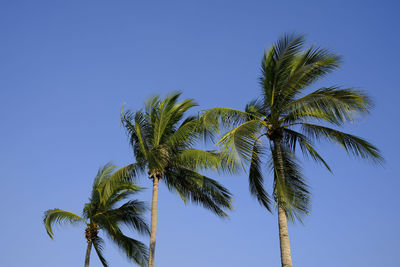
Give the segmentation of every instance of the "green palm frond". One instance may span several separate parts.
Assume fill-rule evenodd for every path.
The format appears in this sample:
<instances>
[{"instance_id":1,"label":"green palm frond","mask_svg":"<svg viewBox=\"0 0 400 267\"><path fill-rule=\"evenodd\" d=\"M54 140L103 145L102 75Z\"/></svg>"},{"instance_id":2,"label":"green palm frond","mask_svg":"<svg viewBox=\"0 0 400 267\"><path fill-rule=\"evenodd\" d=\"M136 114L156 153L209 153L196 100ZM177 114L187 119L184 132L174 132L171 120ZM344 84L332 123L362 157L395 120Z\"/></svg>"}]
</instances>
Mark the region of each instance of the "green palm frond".
<instances>
[{"instance_id":1,"label":"green palm frond","mask_svg":"<svg viewBox=\"0 0 400 267\"><path fill-rule=\"evenodd\" d=\"M187 121L185 120L174 133L173 132L167 141L166 140L166 145L171 147L182 148L191 147L195 145L198 141L200 133L200 127L202 127L198 124L201 123L197 120L193 120Z\"/></svg>"},{"instance_id":2,"label":"green palm frond","mask_svg":"<svg viewBox=\"0 0 400 267\"><path fill-rule=\"evenodd\" d=\"M99 203L102 207L103 209L112 208L114 204L115 204L119 201L126 199L126 197L130 196L140 191L141 189L140 187L135 184L129 183L124 183L114 184L110 185L110 183L104 183L98 189L101 195L101 197Z\"/></svg>"},{"instance_id":3,"label":"green palm frond","mask_svg":"<svg viewBox=\"0 0 400 267\"><path fill-rule=\"evenodd\" d=\"M368 113L368 112L372 105L370 100L362 91L351 89L343 89L336 87L330 87L326 88L322 88L291 102L284 108L287 115L281 120L287 124L288 123L313 119L321 120L338 125L340 125L344 122L353 120L355 116L362 114Z\"/></svg>"},{"instance_id":4,"label":"green palm frond","mask_svg":"<svg viewBox=\"0 0 400 267\"><path fill-rule=\"evenodd\" d=\"M289 68L289 72L282 86L284 88L279 96L279 106L281 107L290 102L306 88L314 82L320 79L330 72L339 67L340 57L332 53L325 49L312 47L307 50L293 57L291 66Z\"/></svg>"},{"instance_id":5,"label":"green palm frond","mask_svg":"<svg viewBox=\"0 0 400 267\"><path fill-rule=\"evenodd\" d=\"M383 162L383 158L377 148L367 141L361 138L348 134L342 132L331 128L308 123L301 123L302 128L305 134L311 138L315 139L319 139L324 138L325 140L333 142L339 144L346 152L360 157L364 159L369 159L376 162L381 163Z\"/></svg>"},{"instance_id":6,"label":"green palm frond","mask_svg":"<svg viewBox=\"0 0 400 267\"><path fill-rule=\"evenodd\" d=\"M270 165L274 172L274 195L279 206L280 204L284 209L288 218L292 220L297 219L301 221L302 216L309 213L309 194L308 187L303 176L302 177L301 169L294 154L289 151L282 144L275 144L280 147L277 147L274 144L271 148L272 158Z\"/></svg>"},{"instance_id":7,"label":"green palm frond","mask_svg":"<svg viewBox=\"0 0 400 267\"><path fill-rule=\"evenodd\" d=\"M123 204L123 205L116 209L111 210L106 212L106 216L110 216L111 220L117 223L122 223L132 228L142 234L149 234L150 232L149 228L147 224L144 220L142 216L148 209L147 205L144 202L136 200L132 200Z\"/></svg>"},{"instance_id":8,"label":"green palm frond","mask_svg":"<svg viewBox=\"0 0 400 267\"><path fill-rule=\"evenodd\" d=\"M275 45L264 55L261 68L262 72L260 79L262 87L262 92L264 96L264 105L269 108L273 112L276 106L279 105L280 96L285 88L283 85L290 73L292 62L299 53L304 43L304 36L286 35L283 38L279 39Z\"/></svg>"},{"instance_id":9,"label":"green palm frond","mask_svg":"<svg viewBox=\"0 0 400 267\"><path fill-rule=\"evenodd\" d=\"M113 163L109 162L102 167L100 167L96 176L93 183L93 188L95 188L109 178L116 168L117 167L111 164Z\"/></svg>"},{"instance_id":10,"label":"green palm frond","mask_svg":"<svg viewBox=\"0 0 400 267\"><path fill-rule=\"evenodd\" d=\"M300 146L301 150L305 156L310 156L313 160L322 164L330 171L331 171L330 167L314 148L312 142L307 137L302 134L292 130L285 128L283 134L284 132L284 137L283 142L294 152L295 152L297 143Z\"/></svg>"},{"instance_id":11,"label":"green palm frond","mask_svg":"<svg viewBox=\"0 0 400 267\"><path fill-rule=\"evenodd\" d=\"M266 108L260 99L255 99L246 104L245 108L245 112L248 113L247 120L250 120L264 117L265 115L270 113L268 108Z\"/></svg>"},{"instance_id":12,"label":"green palm frond","mask_svg":"<svg viewBox=\"0 0 400 267\"><path fill-rule=\"evenodd\" d=\"M52 226L55 224L69 223L73 224L81 222L85 224L85 220L78 215L75 214L71 212L59 209L52 209L45 212L43 221L47 232L49 236L53 239L54 235L53 233Z\"/></svg>"},{"instance_id":13,"label":"green palm frond","mask_svg":"<svg viewBox=\"0 0 400 267\"><path fill-rule=\"evenodd\" d=\"M265 190L263 185L264 179L263 177L261 163L262 165L261 158L262 155L261 150L262 148L259 142L254 142L252 156L250 165L249 176L249 184L250 192L259 202L262 205L270 211L271 211L270 205L272 203L268 194Z\"/></svg>"},{"instance_id":14,"label":"green palm frond","mask_svg":"<svg viewBox=\"0 0 400 267\"><path fill-rule=\"evenodd\" d=\"M132 192L136 192L140 190L140 187L132 183L134 181L138 174L143 172L139 164L131 164L119 169L115 172L106 180L102 184L98 185L96 189L101 190L102 204L108 202L111 197L116 196L119 191L123 190L128 190Z\"/></svg>"},{"instance_id":15,"label":"green palm frond","mask_svg":"<svg viewBox=\"0 0 400 267\"><path fill-rule=\"evenodd\" d=\"M103 216L103 220L101 220L101 225L105 231L107 235L120 249L126 255L128 259L132 260L139 265L144 267L147 266L148 257L147 248L144 244L139 241L124 235L118 226L115 222L107 219Z\"/></svg>"},{"instance_id":16,"label":"green palm frond","mask_svg":"<svg viewBox=\"0 0 400 267\"><path fill-rule=\"evenodd\" d=\"M230 108L217 107L206 111L202 114L201 118L206 126L210 129L214 129L218 134L220 130L225 128L237 126L247 121L250 115L254 115L246 112Z\"/></svg>"},{"instance_id":17,"label":"green palm frond","mask_svg":"<svg viewBox=\"0 0 400 267\"><path fill-rule=\"evenodd\" d=\"M260 130L262 126L262 121L258 120L250 120L240 125L229 131L221 137L217 144L222 146L224 153L228 155L228 163L234 166L239 159L242 159L250 163L253 151L253 146L254 142L258 140L258 135Z\"/></svg>"},{"instance_id":18,"label":"green palm frond","mask_svg":"<svg viewBox=\"0 0 400 267\"><path fill-rule=\"evenodd\" d=\"M104 267L108 267L108 264L103 255L104 241L102 238L98 237L96 237L93 241L93 245L98 256L100 261Z\"/></svg>"},{"instance_id":19,"label":"green palm frond","mask_svg":"<svg viewBox=\"0 0 400 267\"><path fill-rule=\"evenodd\" d=\"M185 202L189 201L200 204L206 208L212 211L217 215L221 217L228 217L224 209L232 210L231 201L232 197L230 192L216 181L191 170L181 168L176 170L168 170L164 176L164 180L170 190L178 193Z\"/></svg>"},{"instance_id":20,"label":"green palm frond","mask_svg":"<svg viewBox=\"0 0 400 267\"><path fill-rule=\"evenodd\" d=\"M181 152L176 160L177 160L178 165L184 166L191 169L195 170L206 169L218 170L221 166L222 162L222 156L218 153L214 151L207 151L199 149L186 149Z\"/></svg>"},{"instance_id":21,"label":"green palm frond","mask_svg":"<svg viewBox=\"0 0 400 267\"><path fill-rule=\"evenodd\" d=\"M120 249L125 253L128 258L132 260L137 264L144 267L147 266L148 258L148 249L143 243L139 241L124 235L122 233L118 233L120 234L115 235L113 239Z\"/></svg>"},{"instance_id":22,"label":"green palm frond","mask_svg":"<svg viewBox=\"0 0 400 267\"><path fill-rule=\"evenodd\" d=\"M162 101L158 102L156 106L152 106L151 113L158 115L154 117L153 128L153 145L155 146L167 140L163 139L171 134L170 130L174 130L174 126L182 119L185 112L189 109L197 105L193 99L188 99L178 103L178 99L181 93L172 93L164 98ZM145 109L149 111L149 108Z\"/></svg>"}]
</instances>

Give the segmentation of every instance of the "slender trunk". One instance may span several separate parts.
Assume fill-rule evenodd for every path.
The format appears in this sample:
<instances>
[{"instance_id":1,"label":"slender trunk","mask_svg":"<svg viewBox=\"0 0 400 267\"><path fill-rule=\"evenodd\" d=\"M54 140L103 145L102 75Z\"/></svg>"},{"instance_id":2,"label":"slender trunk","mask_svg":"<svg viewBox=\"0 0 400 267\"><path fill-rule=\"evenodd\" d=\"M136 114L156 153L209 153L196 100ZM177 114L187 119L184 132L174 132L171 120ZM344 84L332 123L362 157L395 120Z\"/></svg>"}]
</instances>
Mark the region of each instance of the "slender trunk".
<instances>
[{"instance_id":1,"label":"slender trunk","mask_svg":"<svg viewBox=\"0 0 400 267\"><path fill-rule=\"evenodd\" d=\"M280 243L281 261L282 267L292 267L292 263L290 245L288 230L287 223L287 219L286 214L279 200L279 195L278 198L278 217L279 233ZM276 150L278 158L279 169L282 180L285 178L284 165L282 157L282 153L280 141L274 139L274 146Z\"/></svg>"},{"instance_id":2,"label":"slender trunk","mask_svg":"<svg viewBox=\"0 0 400 267\"><path fill-rule=\"evenodd\" d=\"M91 252L92 245L92 241L88 241L87 250L86 252L85 263L84 267L89 267L90 256Z\"/></svg>"},{"instance_id":3,"label":"slender trunk","mask_svg":"<svg viewBox=\"0 0 400 267\"><path fill-rule=\"evenodd\" d=\"M155 248L156 242L157 219L157 214L158 194L158 186L159 178L155 175L153 178L153 192L152 199L151 220L151 230L150 241L149 256L149 260L148 267L154 267Z\"/></svg>"},{"instance_id":4,"label":"slender trunk","mask_svg":"<svg viewBox=\"0 0 400 267\"><path fill-rule=\"evenodd\" d=\"M292 263L290 245L288 230L287 224L287 220L286 215L284 210L280 205L278 202L278 215L279 233L280 243L281 259L282 267L292 267Z\"/></svg>"}]
</instances>

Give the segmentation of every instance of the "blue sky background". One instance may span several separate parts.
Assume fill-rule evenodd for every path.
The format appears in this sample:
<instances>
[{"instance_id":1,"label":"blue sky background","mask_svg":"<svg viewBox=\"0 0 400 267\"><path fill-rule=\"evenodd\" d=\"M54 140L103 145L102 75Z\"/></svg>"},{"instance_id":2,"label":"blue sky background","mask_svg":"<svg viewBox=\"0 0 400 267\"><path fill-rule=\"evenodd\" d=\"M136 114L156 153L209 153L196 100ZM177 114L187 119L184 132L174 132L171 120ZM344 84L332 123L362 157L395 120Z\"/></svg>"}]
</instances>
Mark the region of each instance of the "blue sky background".
<instances>
[{"instance_id":1,"label":"blue sky background","mask_svg":"<svg viewBox=\"0 0 400 267\"><path fill-rule=\"evenodd\" d=\"M120 166L134 161L125 134L119 123L120 108L124 104L134 110L141 108L147 96L181 90L185 98L194 98L203 109L218 106L243 108L246 102L259 95L258 78L262 53L285 32L306 33L308 43L328 48L342 55L344 59L343 67L322 81L317 86L332 85L352 86L363 89L375 100L375 107L370 116L345 130L371 141L381 149L386 159L385 167L376 167L367 162L351 158L333 145L322 144L318 147L334 171L333 175L309 160L302 161L312 192L312 214L304 219L304 226L298 223L289 227L294 265L311 267L364 266L395 266L398 262L400 234L399 193L400 184L397 133L400 129L398 116L399 39L398 1L191 1L73 1L0 1L0 161L1 167L0 190L0 252L0 266L49 266L66 267L83 265L86 244L83 234L83 228L68 226L56 230L54 241L48 237L42 224L43 211L56 207L79 213L88 199L92 181L99 166L111 160ZM183 204L179 197L168 192L162 184L160 190L156 258L157 267L280 266L277 216L269 214L250 197L245 174L234 176L215 177L235 194L235 209L228 220L222 220L200 207ZM104 253L112 266L132 266L111 242L107 242ZM147 189L139 198L150 202L151 192ZM149 189L151 182L144 177L141 184ZM92 253L92 267L101 265Z\"/></svg>"}]
</instances>

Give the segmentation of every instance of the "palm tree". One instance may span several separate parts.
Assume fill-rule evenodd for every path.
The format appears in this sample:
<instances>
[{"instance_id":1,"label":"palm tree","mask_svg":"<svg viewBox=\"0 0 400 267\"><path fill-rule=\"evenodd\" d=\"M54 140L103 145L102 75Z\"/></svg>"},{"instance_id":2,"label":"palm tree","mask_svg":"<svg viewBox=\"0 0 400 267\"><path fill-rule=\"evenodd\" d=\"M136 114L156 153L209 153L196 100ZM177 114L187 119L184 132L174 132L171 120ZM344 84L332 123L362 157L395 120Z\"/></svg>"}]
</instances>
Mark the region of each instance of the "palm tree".
<instances>
[{"instance_id":1,"label":"palm tree","mask_svg":"<svg viewBox=\"0 0 400 267\"><path fill-rule=\"evenodd\" d=\"M128 166L115 171L116 166L108 164L99 169L94 181L89 202L85 204L82 217L76 214L71 212L59 209L53 209L45 211L44 224L48 234L53 240L53 232L52 228L53 224L72 223L86 224L85 235L87 242L87 248L84 267L89 267L90 256L92 244L103 266L108 266L107 262L102 254L104 240L98 234L101 229L129 258L141 266L146 266L148 257L147 252L147 248L141 242L127 236L121 231L120 226L125 225L130 227L142 234L149 234L149 229L143 218L143 215L147 208L143 201L131 200L125 202L121 205L121 201L125 201L130 196L138 191L139 187L130 182L131 178Z\"/></svg>"},{"instance_id":2,"label":"palm tree","mask_svg":"<svg viewBox=\"0 0 400 267\"><path fill-rule=\"evenodd\" d=\"M218 144L222 146L225 153L229 155L228 162L234 162L238 158L249 163L249 185L251 194L267 209L271 212L271 203L275 202L278 212L279 234L282 266L287 267L292 266L290 247L287 225L287 218L293 220L309 212L309 192L295 155L296 148L300 148L303 153L330 169L326 163L314 147L313 141L323 139L340 145L347 152L359 157L379 161L383 160L378 149L368 142L360 138L326 126L329 125L340 126L344 123L368 112L371 105L369 98L361 91L347 88L331 87L324 87L312 92L304 92L314 83L335 69L339 67L340 57L326 50L314 47L304 50L304 36L287 35L282 38L266 52L263 58L261 67L262 73L260 78L261 96L257 99L250 102L243 111L226 108L215 108L205 112L203 116L205 122L215 129L231 127L221 138ZM263 186L265 167L271 169L274 177L273 184L272 199Z\"/></svg>"},{"instance_id":3,"label":"palm tree","mask_svg":"<svg viewBox=\"0 0 400 267\"><path fill-rule=\"evenodd\" d=\"M156 238L158 193L159 181L164 182L169 190L178 193L185 203L191 201L202 205L219 216L226 217L225 209L231 209L231 195L229 191L217 182L197 172L203 169L220 169L224 167L224 160L219 153L212 151L207 151L195 148L200 137L207 133L206 129L199 124L199 120L194 116L185 117L187 111L197 105L191 98L178 103L179 93L172 93L162 100L157 96L149 99L145 105L145 109L134 113L129 110L121 113L121 121L127 132L137 162L131 165L132 172L143 174L147 169L148 178L153 181L151 217L151 231L149 257L149 267L154 267L154 261Z\"/></svg>"}]
</instances>

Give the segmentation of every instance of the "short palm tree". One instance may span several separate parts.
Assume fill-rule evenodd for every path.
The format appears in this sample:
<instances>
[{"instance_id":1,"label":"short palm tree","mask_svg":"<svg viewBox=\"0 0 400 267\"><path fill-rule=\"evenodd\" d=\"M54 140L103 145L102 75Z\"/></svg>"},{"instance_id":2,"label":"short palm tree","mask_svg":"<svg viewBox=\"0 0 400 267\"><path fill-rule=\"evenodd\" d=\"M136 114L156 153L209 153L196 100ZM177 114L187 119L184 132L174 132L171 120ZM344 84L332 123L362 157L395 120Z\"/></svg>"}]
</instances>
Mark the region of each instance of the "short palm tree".
<instances>
[{"instance_id":1,"label":"short palm tree","mask_svg":"<svg viewBox=\"0 0 400 267\"><path fill-rule=\"evenodd\" d=\"M138 191L139 187L130 182L131 178L129 173L125 167L115 172L116 166L108 164L99 169L94 181L89 202L85 204L82 216L60 209L53 209L45 211L44 224L48 235L53 239L53 232L52 227L54 224L69 223L78 223L86 225L85 234L87 241L87 248L85 260L85 267L89 266L90 255L92 244L103 266L108 266L107 262L102 254L104 241L98 234L101 229L131 260L142 266L146 266L147 262L147 248L141 242L127 236L121 231L120 226L124 225L128 226L142 234L149 234L149 229L143 218L144 213L147 209L143 201L133 200L126 201L127 198ZM121 205L122 200L126 202Z\"/></svg>"},{"instance_id":2,"label":"short palm tree","mask_svg":"<svg viewBox=\"0 0 400 267\"><path fill-rule=\"evenodd\" d=\"M213 151L207 151L195 148L199 140L207 131L194 116L185 116L188 110L197 105L191 98L178 103L179 93L172 93L162 100L157 96L148 100L143 111L132 112L128 110L121 113L121 121L126 130L137 162L130 166L133 173L143 173L147 170L148 178L153 181L153 190L151 214L151 231L149 257L149 267L154 267L154 261L156 238L158 191L160 181L164 182L170 191L177 192L185 202L189 201L199 203L219 216L226 217L227 215L224 209L231 209L231 195L229 191L217 182L199 173L200 169L220 169L224 167L224 160L221 155Z\"/></svg>"},{"instance_id":3,"label":"short palm tree","mask_svg":"<svg viewBox=\"0 0 400 267\"><path fill-rule=\"evenodd\" d=\"M329 125L340 126L347 121L354 119L356 115L368 113L370 105L370 99L361 91L336 87L321 88L310 93L305 92L311 85L339 66L340 60L338 56L324 49L313 47L303 51L304 40L302 36L287 35L282 38L265 53L261 66L262 74L260 78L261 96L247 105L244 111L225 108L215 108L205 112L203 116L205 122L213 124L214 129L230 127L231 129L223 135L219 142L223 149L229 156L229 162L233 162L238 158L250 163L249 180L250 192L262 205L271 210L272 199L263 186L263 177L264 167L269 167L272 171L274 176L272 198L278 210L280 245L282 266L287 267L292 266L290 247L287 226L287 218L294 219L308 213L309 194L306 182L303 177L294 152L298 146L304 154L330 168L315 149L313 141L323 139L338 144L348 152L361 157L379 161L382 159L377 148L368 142L357 137L326 126Z\"/></svg>"}]
</instances>

